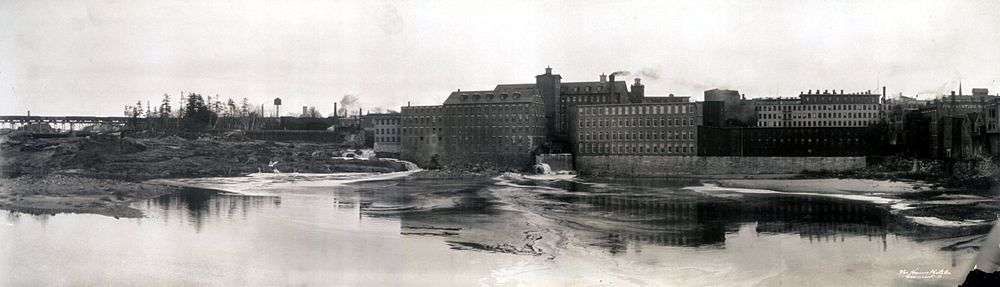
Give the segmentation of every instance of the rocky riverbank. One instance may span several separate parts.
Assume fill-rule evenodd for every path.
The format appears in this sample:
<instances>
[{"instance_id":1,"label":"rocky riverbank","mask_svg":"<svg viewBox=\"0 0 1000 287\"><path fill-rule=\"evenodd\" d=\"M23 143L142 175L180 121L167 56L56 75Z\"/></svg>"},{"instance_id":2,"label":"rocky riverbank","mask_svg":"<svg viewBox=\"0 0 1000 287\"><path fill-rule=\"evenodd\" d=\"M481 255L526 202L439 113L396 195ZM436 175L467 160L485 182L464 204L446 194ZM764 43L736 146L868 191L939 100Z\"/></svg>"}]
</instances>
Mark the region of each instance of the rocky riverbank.
<instances>
[{"instance_id":1,"label":"rocky riverbank","mask_svg":"<svg viewBox=\"0 0 1000 287\"><path fill-rule=\"evenodd\" d=\"M0 137L0 208L32 213L53 213L72 212L101 214L119 217L131 217L142 216L136 210L126 207L131 202L163 195L180 189L175 187L144 183L148 179L243 176L250 173L267 172L329 173L346 172L392 172L413 169L412 165L402 161L342 157L345 153L357 154L355 150L343 148L335 144L311 143L292 143L268 141L231 141L218 138L185 139L178 137L136 138L107 134L79 137L36 137L29 134L9 134Z\"/></svg>"}]
</instances>

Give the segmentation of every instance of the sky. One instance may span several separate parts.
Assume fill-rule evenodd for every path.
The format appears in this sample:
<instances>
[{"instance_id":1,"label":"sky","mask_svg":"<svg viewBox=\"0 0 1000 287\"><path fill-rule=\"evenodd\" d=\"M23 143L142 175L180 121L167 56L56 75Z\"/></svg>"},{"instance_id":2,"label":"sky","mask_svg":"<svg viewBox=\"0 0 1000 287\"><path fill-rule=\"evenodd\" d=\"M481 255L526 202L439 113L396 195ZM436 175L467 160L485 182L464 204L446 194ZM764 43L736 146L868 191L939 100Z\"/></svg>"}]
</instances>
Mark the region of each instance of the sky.
<instances>
[{"instance_id":1,"label":"sky","mask_svg":"<svg viewBox=\"0 0 1000 287\"><path fill-rule=\"evenodd\" d=\"M878 90L883 84L892 95L929 97L955 90L960 80L967 93L973 87L989 88L992 95L1000 91L1000 1L493 1L223 1L94 1L0 0L0 75L0 115L100 115L121 116L124 105L139 101L157 103L168 93L175 101L181 91L268 104L280 96L283 114L301 111L301 106L315 106L322 114L332 113L333 104L346 94L356 95L365 109L440 104L452 90L489 90L499 83L531 83L548 65L566 81L596 81L599 74L625 70L642 79L648 95L688 95L700 100L704 90L715 88L737 89L748 97L796 96L801 91L824 89L852 91Z\"/></svg>"}]
</instances>

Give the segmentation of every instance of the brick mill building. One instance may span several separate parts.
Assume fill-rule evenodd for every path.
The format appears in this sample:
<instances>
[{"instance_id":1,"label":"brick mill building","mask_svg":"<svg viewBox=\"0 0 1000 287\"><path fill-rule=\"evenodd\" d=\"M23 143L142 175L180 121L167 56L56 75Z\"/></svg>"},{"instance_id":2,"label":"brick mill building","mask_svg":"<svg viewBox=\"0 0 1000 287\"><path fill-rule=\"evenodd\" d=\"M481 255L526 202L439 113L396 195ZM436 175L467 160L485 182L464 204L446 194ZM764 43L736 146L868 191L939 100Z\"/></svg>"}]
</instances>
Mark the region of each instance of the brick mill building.
<instances>
[{"instance_id":1,"label":"brick mill building","mask_svg":"<svg viewBox=\"0 0 1000 287\"><path fill-rule=\"evenodd\" d=\"M452 92L442 105L402 107L400 124L400 156L421 166L434 167L490 166L505 169L524 169L534 163L535 155L558 154L570 157L581 173L612 175L621 174L647 175L707 172L702 169L742 173L792 172L817 168L847 169L865 165L865 156L878 156L918 148L927 152L913 154L934 157L959 157L983 150L994 153L1000 149L999 125L1000 102L981 89L965 102L962 95L923 106L915 106L891 115L887 112L885 87L881 93L810 90L793 98L768 98L748 99L734 90L714 89L705 91L704 102L693 102L687 97L646 97L644 87L638 78L630 85L614 78L622 73L598 76L597 81L563 82L562 76L548 68L535 78L535 83L498 85L492 90ZM967 144L990 146L974 149L963 147ZM924 135L930 135L931 141L917 141Z\"/></svg>"},{"instance_id":2,"label":"brick mill building","mask_svg":"<svg viewBox=\"0 0 1000 287\"><path fill-rule=\"evenodd\" d=\"M402 107L402 125L403 145L400 156L421 166L438 167L443 166L464 167L479 165L509 169L518 169L531 165L534 155L545 140L545 123L542 99L532 85L499 85L492 91L458 91L451 93L442 106Z\"/></svg>"},{"instance_id":3,"label":"brick mill building","mask_svg":"<svg viewBox=\"0 0 1000 287\"><path fill-rule=\"evenodd\" d=\"M639 103L596 105L582 105L577 107L577 119L576 148L573 154L584 155L616 155L625 154L648 155L696 155L697 127L702 124L701 104L685 102L665 102L663 103Z\"/></svg>"},{"instance_id":4,"label":"brick mill building","mask_svg":"<svg viewBox=\"0 0 1000 287\"><path fill-rule=\"evenodd\" d=\"M797 99L761 99L756 101L757 127L865 127L878 122L884 115L880 99L881 95L868 92L858 93L847 93L827 90L822 92L811 90L807 93L801 93Z\"/></svg>"},{"instance_id":5,"label":"brick mill building","mask_svg":"<svg viewBox=\"0 0 1000 287\"><path fill-rule=\"evenodd\" d=\"M393 157L398 157L400 153L401 141L400 127L401 117L401 113L380 113L378 114L370 114L365 116L366 120L371 123L371 128L367 130L372 134L373 140L373 149L376 154L380 156Z\"/></svg>"}]
</instances>

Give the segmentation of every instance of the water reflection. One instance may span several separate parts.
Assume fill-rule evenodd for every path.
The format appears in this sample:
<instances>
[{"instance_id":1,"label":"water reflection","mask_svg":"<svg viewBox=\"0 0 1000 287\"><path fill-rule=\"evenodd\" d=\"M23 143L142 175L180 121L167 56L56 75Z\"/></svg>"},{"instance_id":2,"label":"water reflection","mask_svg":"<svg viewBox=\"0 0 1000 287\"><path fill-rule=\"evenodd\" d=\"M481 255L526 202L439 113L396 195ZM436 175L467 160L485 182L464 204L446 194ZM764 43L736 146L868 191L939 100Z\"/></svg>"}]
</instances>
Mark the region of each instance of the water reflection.
<instances>
[{"instance_id":1,"label":"water reflection","mask_svg":"<svg viewBox=\"0 0 1000 287\"><path fill-rule=\"evenodd\" d=\"M937 244L917 241L899 225L900 218L873 204L829 198L773 195L707 195L683 189L689 182L563 182L498 185L491 181L443 180L399 180L334 186L304 186L254 191L275 196L238 196L196 189L135 204L148 218L121 220L95 215L24 216L14 212L7 213L8 228L0 228L0 252L11 260L3 268L16 275L0 276L0 285L47 285L63 278L75 278L77 285L249 285L385 285L451 283L464 286L488 282L503 274L526 280L513 282L550 282L554 285L600 285L626 278L637 285L795 285L903 285L928 282L900 281L898 270L947 268L966 271L969 253L964 250L943 252ZM65 238L80 238L87 243L85 249ZM466 246L477 251L450 251L449 247ZM951 284L951 277L925 285ZM497 255L501 252L544 256ZM63 256L69 260L55 262L47 259Z\"/></svg>"},{"instance_id":2,"label":"water reflection","mask_svg":"<svg viewBox=\"0 0 1000 287\"><path fill-rule=\"evenodd\" d=\"M147 213L154 212L146 215L159 218L168 223L172 220L180 220L190 224L197 231L201 231L206 221L213 219L221 219L230 220L238 218L245 220L250 212L264 208L273 209L281 206L281 198L277 196L249 196L224 193L212 190L188 188L178 193L149 200L139 204Z\"/></svg>"},{"instance_id":3,"label":"water reflection","mask_svg":"<svg viewBox=\"0 0 1000 287\"><path fill-rule=\"evenodd\" d=\"M506 207L517 205L559 222L563 227L593 233L591 244L616 255L642 245L712 248L725 248L726 236L752 223L757 234L797 234L804 240L816 243L843 241L845 237L864 237L884 250L889 247L886 238L899 219L884 209L869 203L829 198L776 195L731 198L697 195L681 189L689 181L643 181L613 182L606 185L584 184L577 182L532 183L516 191L515 198L533 197L531 201L505 201L495 195L497 187L488 181L426 180L406 180L374 185L359 185L354 188L331 193L332 205L339 207L357 208L357 216L397 219L400 223L400 235L419 235L455 236L471 230L487 228L496 221L519 216ZM223 194L207 190L191 189L178 194L147 201L144 209L165 221L183 220L200 232L208 218L229 219L245 219L255 210L281 208L281 196L246 196ZM531 190L531 185L567 188L568 192L542 193ZM521 232L514 230L489 230L496 233Z\"/></svg>"},{"instance_id":4,"label":"water reflection","mask_svg":"<svg viewBox=\"0 0 1000 287\"><path fill-rule=\"evenodd\" d=\"M724 247L727 233L734 233L743 224L756 223L756 233L797 234L811 241L822 242L838 236L863 236L882 238L882 244L893 218L886 210L870 204L853 201L792 196L765 196L735 200L708 198L680 201L668 196L571 194L548 197L568 204L563 209L550 212L558 217L585 217L587 220L573 220L578 226L606 234L596 246L606 246L612 254L626 250L629 240L648 244L670 246L705 247Z\"/></svg>"}]
</instances>

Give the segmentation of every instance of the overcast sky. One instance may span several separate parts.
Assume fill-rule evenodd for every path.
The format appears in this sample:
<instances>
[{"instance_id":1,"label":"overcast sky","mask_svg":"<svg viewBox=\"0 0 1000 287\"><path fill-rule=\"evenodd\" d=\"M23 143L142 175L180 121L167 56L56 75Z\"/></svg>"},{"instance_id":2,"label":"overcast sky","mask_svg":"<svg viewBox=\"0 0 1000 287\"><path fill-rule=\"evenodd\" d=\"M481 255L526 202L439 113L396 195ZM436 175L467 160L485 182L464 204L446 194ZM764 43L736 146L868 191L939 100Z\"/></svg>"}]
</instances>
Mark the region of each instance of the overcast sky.
<instances>
[{"instance_id":1,"label":"overcast sky","mask_svg":"<svg viewBox=\"0 0 1000 287\"><path fill-rule=\"evenodd\" d=\"M885 84L891 94L946 93L961 79L965 88L986 87L1000 92L1000 1L585 1L473 3L469 1L233 1L0 1L0 114L67 115L120 115L125 104L149 100L156 104L165 92L175 99L181 90L269 104L274 97L282 97L287 111L299 111L303 105L316 106L324 114L332 111L332 103L345 94L356 94L367 107L440 104L451 90L492 89L496 83L529 83L549 65L567 81L596 81L598 74L627 69L642 78L648 95L702 95L703 90L717 87L737 89L751 97L790 96L809 89L875 90Z\"/></svg>"}]
</instances>

